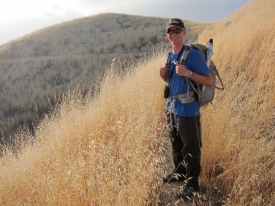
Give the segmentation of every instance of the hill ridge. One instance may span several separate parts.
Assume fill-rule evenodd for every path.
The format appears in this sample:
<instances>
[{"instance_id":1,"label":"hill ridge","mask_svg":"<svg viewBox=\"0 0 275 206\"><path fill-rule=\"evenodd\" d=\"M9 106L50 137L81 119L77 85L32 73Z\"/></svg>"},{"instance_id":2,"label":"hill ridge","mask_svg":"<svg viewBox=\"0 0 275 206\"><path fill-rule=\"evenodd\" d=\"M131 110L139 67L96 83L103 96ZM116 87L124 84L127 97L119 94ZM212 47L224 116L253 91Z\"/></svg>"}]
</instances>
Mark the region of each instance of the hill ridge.
<instances>
[{"instance_id":1,"label":"hill ridge","mask_svg":"<svg viewBox=\"0 0 275 206\"><path fill-rule=\"evenodd\" d=\"M55 97L64 94L78 86L83 87L86 92L102 77L105 71L109 66L114 58L116 58L116 64L125 68L130 64L134 64L141 59L149 57L156 51L165 49L168 45L164 35L165 31L166 18L147 17L121 14L107 13L73 20L42 29L11 42L0 48L0 78L1 86L0 98L2 101L2 113L0 113L0 131L3 131L6 141L9 134L14 134L20 126L32 130L34 124L37 120L42 118L45 112L49 112L51 108L50 102L53 106ZM189 22L185 25L197 31L201 30L207 24L198 24L193 22ZM196 41L198 34L191 29L188 36L191 41Z\"/></svg>"}]
</instances>

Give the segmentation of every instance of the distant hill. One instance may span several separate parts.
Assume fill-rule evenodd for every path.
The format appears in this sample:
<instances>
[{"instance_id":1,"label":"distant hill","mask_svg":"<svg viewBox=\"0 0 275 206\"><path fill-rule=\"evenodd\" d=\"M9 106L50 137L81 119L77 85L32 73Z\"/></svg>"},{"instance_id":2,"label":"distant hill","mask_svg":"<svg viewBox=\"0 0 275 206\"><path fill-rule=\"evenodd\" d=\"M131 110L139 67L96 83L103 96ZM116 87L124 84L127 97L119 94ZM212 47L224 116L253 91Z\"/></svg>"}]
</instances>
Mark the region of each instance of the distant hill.
<instances>
[{"instance_id":1,"label":"distant hill","mask_svg":"<svg viewBox=\"0 0 275 206\"><path fill-rule=\"evenodd\" d=\"M6 139L9 134L13 135L19 127L32 130L34 123L50 110L55 101L56 96L60 96L77 87L81 87L83 91L87 91L92 88L96 81L100 79L114 58L116 58L115 64L123 68L130 64L134 64L142 58L149 57L156 51L165 49L169 44L165 37L165 25L168 19L164 18L145 17L120 14L107 13L74 20L42 29L5 44L0 47L0 97L1 101L0 124L0 130ZM186 27L188 31L186 41L191 43L196 41L200 32L208 25L189 21L185 21Z\"/></svg>"}]
</instances>

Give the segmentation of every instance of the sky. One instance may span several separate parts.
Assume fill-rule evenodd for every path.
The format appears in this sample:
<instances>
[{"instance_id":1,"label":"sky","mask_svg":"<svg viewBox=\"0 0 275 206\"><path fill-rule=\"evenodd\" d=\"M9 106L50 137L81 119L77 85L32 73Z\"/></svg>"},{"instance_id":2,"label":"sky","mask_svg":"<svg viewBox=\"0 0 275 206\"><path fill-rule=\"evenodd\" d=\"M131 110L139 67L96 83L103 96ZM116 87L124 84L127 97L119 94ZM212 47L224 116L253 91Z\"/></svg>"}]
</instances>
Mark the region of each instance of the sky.
<instances>
[{"instance_id":1,"label":"sky","mask_svg":"<svg viewBox=\"0 0 275 206\"><path fill-rule=\"evenodd\" d=\"M222 20L230 16L238 9L249 3L252 0L166 0L5 0L7 1L1 0L0 5L1 10L0 15L0 45L40 29L46 27L75 19L81 18L102 13L110 12L136 15L147 16L161 17L174 18L172 17L201 22L210 22Z\"/></svg>"}]
</instances>

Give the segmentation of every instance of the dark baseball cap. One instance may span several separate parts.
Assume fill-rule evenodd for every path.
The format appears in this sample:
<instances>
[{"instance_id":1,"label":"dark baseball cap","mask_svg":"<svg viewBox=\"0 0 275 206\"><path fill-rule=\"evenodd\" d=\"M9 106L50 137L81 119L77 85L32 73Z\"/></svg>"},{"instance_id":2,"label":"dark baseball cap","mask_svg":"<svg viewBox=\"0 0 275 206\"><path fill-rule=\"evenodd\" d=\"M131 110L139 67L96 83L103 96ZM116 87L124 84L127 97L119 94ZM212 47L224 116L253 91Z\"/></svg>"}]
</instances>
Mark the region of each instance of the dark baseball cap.
<instances>
[{"instance_id":1,"label":"dark baseball cap","mask_svg":"<svg viewBox=\"0 0 275 206\"><path fill-rule=\"evenodd\" d=\"M184 24L181 19L175 18L173 18L169 20L166 26L166 30L167 30L172 27L175 27L181 29L185 29Z\"/></svg>"}]
</instances>

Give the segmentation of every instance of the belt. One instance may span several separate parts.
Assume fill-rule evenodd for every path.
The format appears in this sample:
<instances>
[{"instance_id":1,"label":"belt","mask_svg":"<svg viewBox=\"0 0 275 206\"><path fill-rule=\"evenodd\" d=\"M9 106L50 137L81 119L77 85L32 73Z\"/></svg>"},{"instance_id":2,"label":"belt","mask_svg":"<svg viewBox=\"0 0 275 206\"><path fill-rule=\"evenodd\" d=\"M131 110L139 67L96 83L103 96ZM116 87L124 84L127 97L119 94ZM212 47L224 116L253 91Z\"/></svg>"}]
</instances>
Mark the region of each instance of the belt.
<instances>
[{"instance_id":1,"label":"belt","mask_svg":"<svg viewBox=\"0 0 275 206\"><path fill-rule=\"evenodd\" d=\"M196 95L194 91L192 91L185 93L176 95L171 97L174 98L178 100L183 104L187 104L191 103L196 100Z\"/></svg>"}]
</instances>

